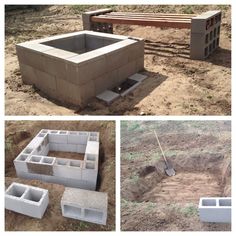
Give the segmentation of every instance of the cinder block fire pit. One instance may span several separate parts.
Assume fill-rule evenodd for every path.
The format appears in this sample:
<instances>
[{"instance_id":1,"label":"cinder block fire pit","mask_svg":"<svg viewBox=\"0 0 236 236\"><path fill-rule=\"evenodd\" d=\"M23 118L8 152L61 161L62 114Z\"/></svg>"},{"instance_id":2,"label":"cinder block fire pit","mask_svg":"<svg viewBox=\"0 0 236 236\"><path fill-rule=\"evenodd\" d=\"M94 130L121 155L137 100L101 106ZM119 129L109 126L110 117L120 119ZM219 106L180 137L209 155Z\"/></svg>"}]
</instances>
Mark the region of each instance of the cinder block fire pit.
<instances>
[{"instance_id":1,"label":"cinder block fire pit","mask_svg":"<svg viewBox=\"0 0 236 236\"><path fill-rule=\"evenodd\" d=\"M81 32L70 33L22 43L16 45L17 52L22 78L24 83L34 85L50 97L65 103L76 105L85 106L89 100L107 89L111 89L117 86L126 80L130 76L143 69L144 65L144 43L143 39L137 38L131 38L124 36L88 31L79 31Z\"/></svg>"}]
</instances>

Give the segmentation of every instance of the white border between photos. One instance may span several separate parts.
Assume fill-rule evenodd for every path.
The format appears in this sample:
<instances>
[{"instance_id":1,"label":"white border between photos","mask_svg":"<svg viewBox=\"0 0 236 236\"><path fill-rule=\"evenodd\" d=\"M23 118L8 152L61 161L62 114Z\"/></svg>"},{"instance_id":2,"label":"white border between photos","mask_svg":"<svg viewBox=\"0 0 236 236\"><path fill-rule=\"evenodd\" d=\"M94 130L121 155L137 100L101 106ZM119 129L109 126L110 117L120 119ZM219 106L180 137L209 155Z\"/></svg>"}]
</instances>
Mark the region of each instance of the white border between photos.
<instances>
[{"instance_id":1,"label":"white border between photos","mask_svg":"<svg viewBox=\"0 0 236 236\"><path fill-rule=\"evenodd\" d=\"M189 235L190 233L193 235L230 235L235 232L235 227L232 223L232 232L121 232L120 229L120 120L231 120L232 131L232 155L232 198L235 199L235 188L234 183L236 183L235 178L235 163L233 159L235 152L235 146L233 145L236 141L236 128L234 124L235 116L234 112L235 108L234 103L235 103L234 94L235 89L233 89L236 85L233 78L234 72L234 67L232 66L232 82L231 86L232 90L232 116L155 116L4 116L5 112L4 87L4 40L4 4L59 4L63 5L70 4L118 4L122 5L129 4L148 4L152 5L159 4L165 5L170 4L192 4L190 5L199 4L232 4L232 15L236 14L235 9L235 0L208 0L206 3L206 0L149 0L148 2L144 0L129 0L131 1L123 0L103 0L99 1L93 0L60 0L21 0L23 1L2 0L0 4L0 13L1 11L0 21L1 33L0 31L1 42L0 51L1 49L0 66L1 70L0 95L1 104L0 109L0 140L1 138L0 152L2 159L2 164L4 161L4 140L5 120L59 120L116 120L116 232L39 232L34 232L34 234L42 234L46 235L57 234L67 234L69 233L87 235L104 235L104 234L133 236L137 234L160 235L173 235L177 236L182 234ZM0 232L7 234L17 234L21 235L26 234L32 234L32 232L5 232L4 205L4 194L5 190L4 185L4 176L5 170L4 165L0 165L1 177L1 182L2 182L0 198L1 205L0 224ZM233 209L232 218L232 222L236 222L235 211ZM235 57L233 52L232 57L232 65L235 64ZM235 36L235 31L233 27L232 31L232 35ZM234 43L231 44L232 50L234 53ZM235 20L231 23L234 27ZM233 201L233 207L234 205L234 199Z\"/></svg>"}]
</instances>

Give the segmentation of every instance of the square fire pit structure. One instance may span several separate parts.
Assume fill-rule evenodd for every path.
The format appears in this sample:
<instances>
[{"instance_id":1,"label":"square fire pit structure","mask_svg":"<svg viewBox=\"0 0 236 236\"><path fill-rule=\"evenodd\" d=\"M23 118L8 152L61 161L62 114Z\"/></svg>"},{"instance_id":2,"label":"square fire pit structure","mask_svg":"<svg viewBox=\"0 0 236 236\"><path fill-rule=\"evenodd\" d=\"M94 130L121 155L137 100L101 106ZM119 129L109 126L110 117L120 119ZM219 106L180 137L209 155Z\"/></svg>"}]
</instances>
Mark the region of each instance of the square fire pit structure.
<instances>
[{"instance_id":1,"label":"square fire pit structure","mask_svg":"<svg viewBox=\"0 0 236 236\"><path fill-rule=\"evenodd\" d=\"M51 98L55 99L64 103L78 105L82 107L86 105L89 100L107 89L112 89L120 84L130 76L138 72L144 68L144 43L143 39L97 32L89 31L79 31L81 32L70 33L22 43L16 45L17 54L19 62L23 83L34 85Z\"/></svg>"},{"instance_id":2,"label":"square fire pit structure","mask_svg":"<svg viewBox=\"0 0 236 236\"><path fill-rule=\"evenodd\" d=\"M70 187L91 190L95 190L96 188L98 171L99 153L99 133L95 132L55 130L45 130L40 131L33 139L15 159L14 164L16 171L18 177L29 179L37 179L42 181L60 184ZM84 160L79 160L67 158L60 158L51 156L47 156L49 151L68 152L84 154Z\"/></svg>"}]
</instances>

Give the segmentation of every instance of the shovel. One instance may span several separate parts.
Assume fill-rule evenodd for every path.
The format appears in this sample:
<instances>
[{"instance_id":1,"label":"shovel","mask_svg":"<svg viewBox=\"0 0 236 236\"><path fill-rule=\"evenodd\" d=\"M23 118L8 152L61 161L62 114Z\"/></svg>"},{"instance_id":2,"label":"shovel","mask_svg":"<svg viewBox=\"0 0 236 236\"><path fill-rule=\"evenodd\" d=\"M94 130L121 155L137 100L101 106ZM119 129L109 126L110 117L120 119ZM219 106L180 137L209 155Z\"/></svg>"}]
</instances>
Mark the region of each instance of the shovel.
<instances>
[{"instance_id":1,"label":"shovel","mask_svg":"<svg viewBox=\"0 0 236 236\"><path fill-rule=\"evenodd\" d=\"M156 137L157 142L159 146L163 157L165 162L166 168L165 166L165 171L166 175L170 176L174 176L176 174L175 171L172 166L167 160L164 153L160 143L159 139L155 130L154 129L154 133Z\"/></svg>"}]
</instances>

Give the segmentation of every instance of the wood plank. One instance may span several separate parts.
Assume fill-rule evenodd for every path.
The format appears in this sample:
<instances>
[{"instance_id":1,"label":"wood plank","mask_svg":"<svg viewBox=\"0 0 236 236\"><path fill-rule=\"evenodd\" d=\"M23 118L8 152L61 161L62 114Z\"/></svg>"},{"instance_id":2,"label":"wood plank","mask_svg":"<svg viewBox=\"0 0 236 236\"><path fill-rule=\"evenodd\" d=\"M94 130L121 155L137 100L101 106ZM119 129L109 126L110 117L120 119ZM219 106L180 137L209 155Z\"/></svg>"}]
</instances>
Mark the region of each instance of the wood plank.
<instances>
[{"instance_id":1,"label":"wood plank","mask_svg":"<svg viewBox=\"0 0 236 236\"><path fill-rule=\"evenodd\" d=\"M180 28L191 28L191 22L185 22L177 20L165 21L167 20L160 20L144 19L146 18L140 19L121 18L110 18L99 16L94 16L90 19L94 22L106 23L119 24L128 24L135 25L150 26L161 27Z\"/></svg>"}]
</instances>

